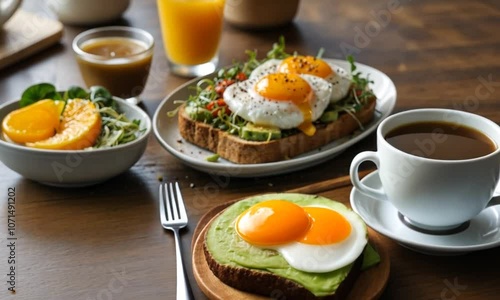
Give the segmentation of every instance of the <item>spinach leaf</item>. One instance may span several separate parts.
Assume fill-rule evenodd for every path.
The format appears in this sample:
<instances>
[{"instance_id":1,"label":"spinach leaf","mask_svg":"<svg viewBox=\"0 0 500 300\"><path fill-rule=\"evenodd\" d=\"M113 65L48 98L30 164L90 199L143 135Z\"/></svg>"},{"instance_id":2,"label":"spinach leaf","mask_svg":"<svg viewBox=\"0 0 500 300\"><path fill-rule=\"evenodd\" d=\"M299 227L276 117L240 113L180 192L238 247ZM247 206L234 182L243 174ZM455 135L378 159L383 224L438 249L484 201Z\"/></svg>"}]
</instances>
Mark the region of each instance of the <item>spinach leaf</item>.
<instances>
[{"instance_id":1,"label":"spinach leaf","mask_svg":"<svg viewBox=\"0 0 500 300\"><path fill-rule=\"evenodd\" d=\"M89 93L84 89L78 86L71 86L64 94L64 100L79 98L82 99L88 99L89 97Z\"/></svg>"},{"instance_id":2,"label":"spinach leaf","mask_svg":"<svg viewBox=\"0 0 500 300\"><path fill-rule=\"evenodd\" d=\"M24 91L21 97L20 103L20 107L24 107L34 103L40 100L45 99L62 100L61 95L57 92L55 87L51 84L47 83L42 83L31 86Z\"/></svg>"}]
</instances>

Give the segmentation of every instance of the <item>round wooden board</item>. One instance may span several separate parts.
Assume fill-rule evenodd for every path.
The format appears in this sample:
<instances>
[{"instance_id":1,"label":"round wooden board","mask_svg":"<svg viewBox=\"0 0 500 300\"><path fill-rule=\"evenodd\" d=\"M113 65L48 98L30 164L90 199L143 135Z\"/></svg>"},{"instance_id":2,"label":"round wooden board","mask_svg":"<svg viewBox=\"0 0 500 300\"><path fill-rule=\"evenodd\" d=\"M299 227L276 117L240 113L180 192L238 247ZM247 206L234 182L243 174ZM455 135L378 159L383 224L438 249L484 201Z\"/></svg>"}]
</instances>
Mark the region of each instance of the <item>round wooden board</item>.
<instances>
[{"instance_id":1,"label":"round wooden board","mask_svg":"<svg viewBox=\"0 0 500 300\"><path fill-rule=\"evenodd\" d=\"M203 248L204 237L209 224L215 217L227 207L236 201L232 201L215 207L206 213L200 220L193 234L192 253L192 261L194 277L203 293L209 298L214 300L233 299L266 300L270 298L254 294L247 293L228 286L215 277L209 268L204 255ZM381 262L377 265L367 270L362 272L356 281L353 289L346 300L365 299L378 299L384 290L388 280L390 271L390 262L388 250L384 246L378 234L369 228L368 227L370 244L377 250L381 258Z\"/></svg>"}]
</instances>

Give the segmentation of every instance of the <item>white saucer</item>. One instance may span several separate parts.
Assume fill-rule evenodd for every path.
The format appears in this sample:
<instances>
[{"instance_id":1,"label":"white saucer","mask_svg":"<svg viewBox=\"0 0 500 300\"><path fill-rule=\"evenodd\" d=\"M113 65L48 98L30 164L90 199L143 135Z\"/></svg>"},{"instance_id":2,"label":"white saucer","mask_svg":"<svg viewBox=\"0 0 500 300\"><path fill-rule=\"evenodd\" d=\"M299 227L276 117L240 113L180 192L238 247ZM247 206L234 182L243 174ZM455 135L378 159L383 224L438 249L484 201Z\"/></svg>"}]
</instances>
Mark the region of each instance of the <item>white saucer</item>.
<instances>
[{"instance_id":1,"label":"white saucer","mask_svg":"<svg viewBox=\"0 0 500 300\"><path fill-rule=\"evenodd\" d=\"M378 232L396 241L406 247L422 253L436 255L455 255L500 246L500 205L491 206L487 208L471 220L468 227L464 230L457 233L445 235L436 235L423 233L412 229L408 227L401 221L398 211L388 202L372 198L363 194L353 187L350 196L351 207L362 217L366 224ZM378 189L381 185L377 170L362 179L363 184Z\"/></svg>"}]
</instances>

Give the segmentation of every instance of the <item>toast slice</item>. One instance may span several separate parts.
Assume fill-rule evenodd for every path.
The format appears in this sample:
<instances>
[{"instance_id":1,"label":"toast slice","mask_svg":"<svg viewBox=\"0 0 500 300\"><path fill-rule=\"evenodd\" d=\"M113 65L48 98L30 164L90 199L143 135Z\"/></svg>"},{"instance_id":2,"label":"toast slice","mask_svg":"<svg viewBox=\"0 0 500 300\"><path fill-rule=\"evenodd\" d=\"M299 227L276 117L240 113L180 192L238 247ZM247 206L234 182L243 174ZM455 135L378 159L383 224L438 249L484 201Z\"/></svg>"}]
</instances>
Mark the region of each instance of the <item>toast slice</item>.
<instances>
[{"instance_id":1,"label":"toast slice","mask_svg":"<svg viewBox=\"0 0 500 300\"><path fill-rule=\"evenodd\" d=\"M345 299L352 289L359 275L364 264L365 253L370 247L361 240L356 241L357 245L361 245L362 252L356 256L352 256L352 262L337 269L318 273L303 271L293 268L279 251L271 250L255 246L243 240L236 231L235 224L243 212L257 204L270 200L278 199L288 201L301 206L317 206L329 208L338 212L343 215L351 214L352 218L362 221L354 212L342 204L320 196L294 193L273 193L253 196L236 202L218 214L207 226L203 238L203 252L208 266L212 273L222 282L236 289L277 299ZM294 260L309 261L308 266L315 268L319 262L319 256L326 257L326 249L321 249L318 244L309 248L303 248L304 252L293 254ZM328 256L330 262L341 258L332 252ZM359 228L352 233L359 236L368 233ZM361 249L351 243L350 251L356 252ZM287 222L283 218L281 222ZM263 212L261 217L267 213ZM365 230L366 225L362 223Z\"/></svg>"},{"instance_id":2,"label":"toast slice","mask_svg":"<svg viewBox=\"0 0 500 300\"><path fill-rule=\"evenodd\" d=\"M340 284L334 294L326 296L317 297L304 287L293 281L266 271L262 270L251 269L220 264L212 256L205 243L203 249L204 250L205 258L210 269L217 278L227 285L242 291L266 296L274 299L301 300L334 300L345 299L348 295L361 272L361 268L363 261L363 255L359 256L354 263L348 275Z\"/></svg>"},{"instance_id":3,"label":"toast slice","mask_svg":"<svg viewBox=\"0 0 500 300\"><path fill-rule=\"evenodd\" d=\"M213 127L208 124L191 119L185 110L184 104L180 109L178 115L178 125L181 136L187 141L202 148L209 150L232 162L240 164L255 164L273 162L286 160L328 144L333 141L349 135L360 127L359 123L364 125L368 123L373 119L377 99L373 98L358 112L354 114L355 118L347 113L342 113L336 121L326 124L317 125L316 133L312 136L308 136L301 132L282 138L276 140L264 141L250 141L242 139L237 136Z\"/></svg>"}]
</instances>

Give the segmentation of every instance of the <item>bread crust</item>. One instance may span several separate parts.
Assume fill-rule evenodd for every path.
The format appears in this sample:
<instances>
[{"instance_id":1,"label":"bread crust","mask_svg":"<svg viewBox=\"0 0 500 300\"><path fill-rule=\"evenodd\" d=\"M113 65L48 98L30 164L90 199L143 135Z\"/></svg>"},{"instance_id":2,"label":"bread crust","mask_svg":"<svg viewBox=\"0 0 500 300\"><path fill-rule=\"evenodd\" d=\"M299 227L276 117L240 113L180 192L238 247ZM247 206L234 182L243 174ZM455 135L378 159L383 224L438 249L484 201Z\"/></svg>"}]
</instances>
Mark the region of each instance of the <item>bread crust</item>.
<instances>
[{"instance_id":1,"label":"bread crust","mask_svg":"<svg viewBox=\"0 0 500 300\"><path fill-rule=\"evenodd\" d=\"M352 268L348 275L340 285L334 294L321 297L317 297L304 287L293 281L266 271L260 270L250 269L243 267L236 267L220 264L212 256L205 243L203 247L205 258L210 269L214 275L227 285L242 291L261 295L275 299L300 300L313 300L317 299L326 300L336 300L345 299L353 287L355 282L360 274L363 261L363 255L359 256L354 263Z\"/></svg>"},{"instance_id":2,"label":"bread crust","mask_svg":"<svg viewBox=\"0 0 500 300\"><path fill-rule=\"evenodd\" d=\"M355 114L356 120L349 114L345 113L341 114L337 120L333 122L317 128L316 133L312 136L308 136L301 132L290 136L275 140L260 142L262 141L248 141L204 123L192 120L185 111L185 105L181 106L178 115L178 125L181 136L187 141L200 147L211 151L232 162L240 164L254 164L272 162L286 160L315 149L317 149L337 139L347 136L359 128L359 122L364 125L368 123L373 119L376 103L376 99L370 99L368 104Z\"/></svg>"}]
</instances>

